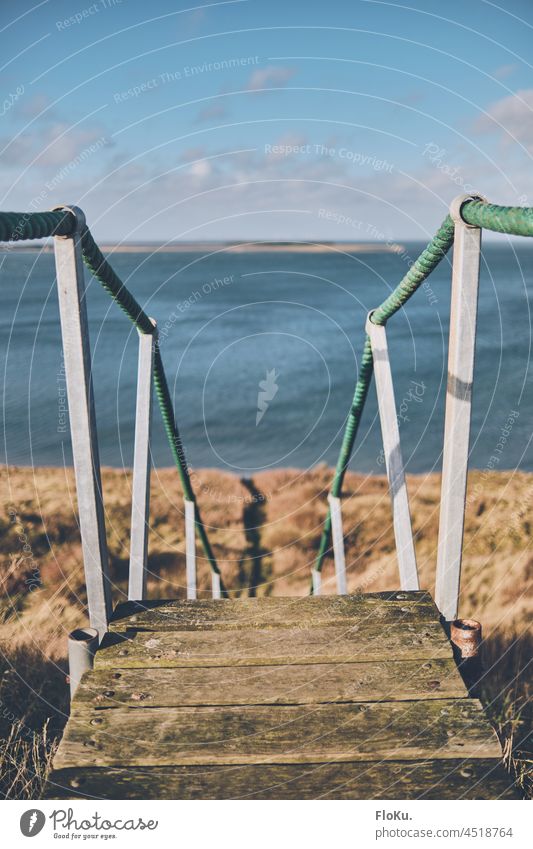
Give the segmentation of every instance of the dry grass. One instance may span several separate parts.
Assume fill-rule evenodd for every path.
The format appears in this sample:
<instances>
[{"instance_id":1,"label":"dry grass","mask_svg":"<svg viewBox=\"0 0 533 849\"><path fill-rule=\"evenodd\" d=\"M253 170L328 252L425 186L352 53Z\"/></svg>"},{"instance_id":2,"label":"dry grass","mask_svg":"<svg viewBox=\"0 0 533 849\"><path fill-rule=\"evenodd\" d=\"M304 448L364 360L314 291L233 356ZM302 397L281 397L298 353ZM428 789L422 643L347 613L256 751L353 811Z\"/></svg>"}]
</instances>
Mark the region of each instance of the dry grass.
<instances>
[{"instance_id":1,"label":"dry grass","mask_svg":"<svg viewBox=\"0 0 533 849\"><path fill-rule=\"evenodd\" d=\"M1 795L35 799L65 716L67 697L65 678L66 633L85 622L84 606L86 602L73 477L71 469L4 469L0 469L2 508L0 515L0 578L4 600L0 612L0 712ZM487 671L483 695L505 743L507 762L516 767L527 787L528 756L524 730L531 725L531 638L526 641L533 605L528 593L533 575L533 474L475 472L470 475L465 540L461 614L481 620L486 638ZM264 472L247 482L218 471L204 470L195 474L195 489L226 584L234 595L302 595L308 593L310 574L327 508L326 494L332 471L321 465L308 472L287 469ZM397 572L388 493L384 479L351 473L347 476L343 501L349 590L366 592L397 588ZM183 597L185 564L182 502L176 472L164 468L153 474L148 592L151 597ZM109 550L115 602L125 595L127 580L131 473L104 469L103 480ZM433 589L437 534L440 481L439 475L411 476L408 481L422 587ZM210 576L206 563L199 559L199 593L209 594ZM335 592L331 560L324 567L325 591Z\"/></svg>"},{"instance_id":2,"label":"dry grass","mask_svg":"<svg viewBox=\"0 0 533 849\"><path fill-rule=\"evenodd\" d=\"M480 696L502 742L505 765L515 776L526 797L533 798L533 741L532 737L533 721L533 680L532 676L533 656L533 634L525 633L518 637L512 637L496 632L485 640L483 648L484 677L482 683Z\"/></svg>"}]
</instances>

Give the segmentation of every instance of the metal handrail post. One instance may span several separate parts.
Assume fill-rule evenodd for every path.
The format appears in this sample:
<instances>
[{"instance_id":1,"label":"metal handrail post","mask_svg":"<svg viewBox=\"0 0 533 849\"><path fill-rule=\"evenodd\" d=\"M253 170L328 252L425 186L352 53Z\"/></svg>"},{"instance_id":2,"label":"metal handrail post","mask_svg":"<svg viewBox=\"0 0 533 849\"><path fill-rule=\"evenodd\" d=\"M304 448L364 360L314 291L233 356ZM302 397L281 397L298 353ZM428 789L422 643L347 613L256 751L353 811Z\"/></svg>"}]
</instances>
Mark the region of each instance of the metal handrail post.
<instances>
[{"instance_id":1,"label":"metal handrail post","mask_svg":"<svg viewBox=\"0 0 533 849\"><path fill-rule=\"evenodd\" d=\"M344 537L342 520L341 499L330 493L328 496L328 502L330 507L332 530L332 536L337 592L340 595L347 595L346 565L345 560Z\"/></svg>"},{"instance_id":2,"label":"metal handrail post","mask_svg":"<svg viewBox=\"0 0 533 849\"><path fill-rule=\"evenodd\" d=\"M367 319L366 330L371 343L382 437L392 510L394 531L401 589L411 591L419 589L419 584L408 497L400 442L400 438L385 326L373 324L370 313Z\"/></svg>"},{"instance_id":3,"label":"metal handrail post","mask_svg":"<svg viewBox=\"0 0 533 849\"><path fill-rule=\"evenodd\" d=\"M138 374L137 381L135 437L130 541L129 582L128 595L129 600L144 600L146 595L148 539L149 525L151 460L150 455L150 441L152 414L154 355L157 342L157 332L155 320L151 319L155 329L152 335L139 332Z\"/></svg>"},{"instance_id":4,"label":"metal handrail post","mask_svg":"<svg viewBox=\"0 0 533 849\"><path fill-rule=\"evenodd\" d=\"M186 567L186 581L187 599L193 600L197 599L196 555L195 525L196 519L196 506L194 501L184 498L185 518Z\"/></svg>"},{"instance_id":5,"label":"metal handrail post","mask_svg":"<svg viewBox=\"0 0 533 849\"><path fill-rule=\"evenodd\" d=\"M455 620L458 612L463 541L474 365L481 242L481 229L466 223L461 216L461 207L466 201L476 199L467 194L455 198L450 207L450 214L455 224L455 235L453 261L447 386L438 548L435 601L445 621Z\"/></svg>"},{"instance_id":6,"label":"metal handrail post","mask_svg":"<svg viewBox=\"0 0 533 849\"><path fill-rule=\"evenodd\" d=\"M75 215L77 226L73 236L54 236L55 259L71 436L76 482L81 537L90 623L98 632L101 639L107 630L111 609L111 590L108 569L108 554L103 503L92 377L92 371L81 242L81 235L85 226L84 213L76 207L63 207Z\"/></svg>"}]
</instances>

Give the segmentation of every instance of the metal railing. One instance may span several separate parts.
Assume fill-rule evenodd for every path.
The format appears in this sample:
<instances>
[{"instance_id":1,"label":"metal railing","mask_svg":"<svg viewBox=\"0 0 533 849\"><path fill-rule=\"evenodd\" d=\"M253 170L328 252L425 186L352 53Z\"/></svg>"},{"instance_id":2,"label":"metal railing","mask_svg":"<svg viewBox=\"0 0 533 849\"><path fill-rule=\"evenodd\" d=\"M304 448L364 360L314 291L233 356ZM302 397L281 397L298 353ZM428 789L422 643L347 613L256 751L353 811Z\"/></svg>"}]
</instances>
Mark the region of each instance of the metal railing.
<instances>
[{"instance_id":1,"label":"metal railing","mask_svg":"<svg viewBox=\"0 0 533 849\"><path fill-rule=\"evenodd\" d=\"M328 501L329 508L312 577L312 593L321 594L321 567L332 540L338 594L346 594L347 585L341 503L342 487L371 379L374 372L389 489L401 589L418 590L419 584L385 326L388 319L404 305L454 244L447 388L436 584L436 603L447 622L456 618L459 598L471 414L481 239L481 228L518 235L533 236L533 209L489 205L484 199L465 195L455 199L439 231L386 301L368 315L366 326L367 335L353 401ZM86 226L84 215L77 207L64 207L45 213L0 213L0 241L15 241L53 236L73 453L90 624L101 637L107 630L111 614L111 594L93 386L83 262L125 312L139 332L128 598L143 601L146 593L150 492L150 441L154 385L184 494L187 598L196 599L196 535L200 540L212 571L212 598L227 596L194 496L159 349L156 322L147 316L104 258ZM80 632L75 652L91 654L92 632Z\"/></svg>"},{"instance_id":2,"label":"metal railing","mask_svg":"<svg viewBox=\"0 0 533 849\"><path fill-rule=\"evenodd\" d=\"M419 586L415 552L385 327L386 321L405 304L454 244L453 254L448 364L435 600L443 619L449 622L457 618L459 604L469 450L482 228L513 235L533 236L533 208L496 206L477 196L461 195L452 202L449 215L432 241L405 277L381 306L369 313L366 324L367 335L360 371L331 490L328 500L330 506L312 576L311 593L321 593L320 574L324 557L330 552L329 543L331 534L338 593L346 592L346 570L340 500L344 476L348 466L372 375L375 379L401 587L406 590L416 590Z\"/></svg>"},{"instance_id":3,"label":"metal railing","mask_svg":"<svg viewBox=\"0 0 533 849\"><path fill-rule=\"evenodd\" d=\"M143 601L146 596L150 494L150 447L153 391L155 385L168 439L180 474L184 497L187 599L196 599L197 589L196 534L200 537L212 574L212 597L219 600L226 592L195 499L159 350L156 323L146 315L100 253L87 227L83 211L73 206L65 206L47 213L0 213L0 239L5 242L53 236L59 306L80 529L90 625L101 638L106 633L112 612L111 590L93 385L84 270L84 263L136 325L139 339L132 494L128 596L130 600ZM85 642L77 637L72 641L78 655L84 648Z\"/></svg>"}]
</instances>

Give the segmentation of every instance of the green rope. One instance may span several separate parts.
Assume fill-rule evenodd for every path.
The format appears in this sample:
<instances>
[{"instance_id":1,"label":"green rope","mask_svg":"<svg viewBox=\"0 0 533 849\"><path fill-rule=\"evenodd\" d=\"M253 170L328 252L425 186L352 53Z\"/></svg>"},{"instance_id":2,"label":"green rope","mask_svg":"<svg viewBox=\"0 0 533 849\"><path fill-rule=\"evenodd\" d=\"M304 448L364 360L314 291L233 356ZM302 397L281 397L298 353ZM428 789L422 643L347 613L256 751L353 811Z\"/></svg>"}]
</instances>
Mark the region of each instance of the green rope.
<instances>
[{"instance_id":1,"label":"green rope","mask_svg":"<svg viewBox=\"0 0 533 849\"><path fill-rule=\"evenodd\" d=\"M525 236L533 236L533 207L518 207L500 206L477 200L479 201L466 201L461 208L461 214L464 220L469 224L489 230L512 235Z\"/></svg>"},{"instance_id":2,"label":"green rope","mask_svg":"<svg viewBox=\"0 0 533 849\"><path fill-rule=\"evenodd\" d=\"M0 241L18 241L44 238L56 235L72 235L76 221L70 212L56 212L52 211L39 213L0 212Z\"/></svg>"},{"instance_id":3,"label":"green rope","mask_svg":"<svg viewBox=\"0 0 533 849\"><path fill-rule=\"evenodd\" d=\"M82 251L84 263L92 275L100 282L103 287L124 312L140 332L150 336L154 330L152 322L129 291L122 282L111 266L104 257L94 240L88 228L84 228L81 235Z\"/></svg>"},{"instance_id":4,"label":"green rope","mask_svg":"<svg viewBox=\"0 0 533 849\"><path fill-rule=\"evenodd\" d=\"M176 421L172 402L159 349L157 345L154 360L154 386L160 409L166 434L179 475L185 499L195 502L195 525L206 557L213 572L220 576L220 571L206 532L194 494L184 450ZM142 334L153 334L154 327L150 319L104 257L89 231L85 226L81 234L81 243L83 259L87 268L125 313ZM56 211L44 213L0 213L0 241L13 241L42 238L58 235L69 236L75 232L76 220L71 212ZM220 584L222 596L227 596L227 591L221 578Z\"/></svg>"},{"instance_id":5,"label":"green rope","mask_svg":"<svg viewBox=\"0 0 533 849\"><path fill-rule=\"evenodd\" d=\"M211 547L201 516L199 508L194 495L184 451L174 414L173 407L160 353L157 346L154 359L154 385L159 404L165 430L180 478L184 496L187 500L195 502L196 506L195 513L195 523L199 537L207 559L213 572L220 576L220 571ZM220 585L222 594L226 597L227 593L221 577Z\"/></svg>"},{"instance_id":6,"label":"green rope","mask_svg":"<svg viewBox=\"0 0 533 849\"><path fill-rule=\"evenodd\" d=\"M372 314L372 319L376 324L384 325L388 319L402 307L439 263L452 245L454 236L454 223L448 215L434 237L395 289L388 297ZM354 444L372 377L373 371L373 361L370 340L367 334L365 341L353 399L348 417L331 488L332 495L340 497L347 468L351 458ZM330 551L331 525L331 511L328 509L319 545L315 566L316 571L321 571L324 558Z\"/></svg>"},{"instance_id":7,"label":"green rope","mask_svg":"<svg viewBox=\"0 0 533 849\"><path fill-rule=\"evenodd\" d=\"M454 222L447 216L437 233L389 297L373 312L372 319L376 324L382 325L405 304L443 258L453 243L454 233ZM89 230L85 229L82 234L82 247L85 264L142 333L153 333L153 327L149 318L102 255ZM0 213L0 242L42 238L57 235L72 235L75 229L75 218L71 213L63 211L38 213ZM500 206L480 200L468 200L461 206L461 215L466 223L486 229L512 235L533 236L533 208ZM358 377L331 488L332 494L339 498L357 433L373 372L372 354L368 335L365 340ZM193 492L160 354L157 349L154 366L154 381L165 428L181 481L185 498L194 500ZM329 552L331 516L328 511L319 547L315 568L320 572L325 555ZM207 558L213 570L220 574L197 508L197 529Z\"/></svg>"},{"instance_id":8,"label":"green rope","mask_svg":"<svg viewBox=\"0 0 533 849\"><path fill-rule=\"evenodd\" d=\"M447 253L454 241L454 223L448 215L434 237L393 292L372 314L372 322L383 326L393 314L399 310L414 293ZM512 235L533 236L533 207L508 207L495 205L479 200L468 200L461 206L461 216L466 223L493 231ZM359 373L331 488L333 496L340 497L345 474L352 455L354 444L373 373L373 365L370 339L366 336ZM324 558L330 551L331 525L331 512L328 510L321 537L314 569L321 570Z\"/></svg>"}]
</instances>

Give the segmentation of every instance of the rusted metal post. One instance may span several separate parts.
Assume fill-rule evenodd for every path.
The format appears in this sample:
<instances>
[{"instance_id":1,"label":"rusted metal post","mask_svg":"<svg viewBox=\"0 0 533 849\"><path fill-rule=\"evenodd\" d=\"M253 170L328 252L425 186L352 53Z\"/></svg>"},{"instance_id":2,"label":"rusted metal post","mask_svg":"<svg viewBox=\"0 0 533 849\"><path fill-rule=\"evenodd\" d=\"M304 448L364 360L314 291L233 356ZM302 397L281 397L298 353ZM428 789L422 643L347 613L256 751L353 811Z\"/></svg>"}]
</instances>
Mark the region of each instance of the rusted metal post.
<instances>
[{"instance_id":1,"label":"rusted metal post","mask_svg":"<svg viewBox=\"0 0 533 849\"><path fill-rule=\"evenodd\" d=\"M98 631L93 628L80 628L73 631L69 634L68 643L69 678L70 690L70 696L72 700L82 677L85 672L93 668L94 660L94 655L98 647Z\"/></svg>"},{"instance_id":2,"label":"rusted metal post","mask_svg":"<svg viewBox=\"0 0 533 849\"><path fill-rule=\"evenodd\" d=\"M456 662L471 695L477 695L482 674L482 660L481 655L482 633L481 625L478 621L471 619L457 619L450 623L450 637Z\"/></svg>"}]
</instances>

